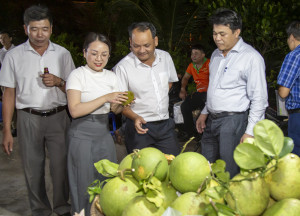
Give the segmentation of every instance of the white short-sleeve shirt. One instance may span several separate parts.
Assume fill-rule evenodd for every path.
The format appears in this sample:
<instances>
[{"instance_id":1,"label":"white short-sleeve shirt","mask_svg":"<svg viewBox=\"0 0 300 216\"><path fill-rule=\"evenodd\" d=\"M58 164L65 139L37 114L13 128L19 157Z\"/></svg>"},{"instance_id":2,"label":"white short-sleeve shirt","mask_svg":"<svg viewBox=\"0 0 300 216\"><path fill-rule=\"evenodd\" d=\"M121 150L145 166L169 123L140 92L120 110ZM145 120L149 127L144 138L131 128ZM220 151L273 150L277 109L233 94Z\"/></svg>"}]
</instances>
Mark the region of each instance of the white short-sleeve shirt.
<instances>
[{"instance_id":1,"label":"white short-sleeve shirt","mask_svg":"<svg viewBox=\"0 0 300 216\"><path fill-rule=\"evenodd\" d=\"M50 73L65 80L66 80L71 71L75 68L72 58L69 51L62 47L49 41L49 46L42 56L35 51L31 46L28 39L26 42L16 47L8 52L5 57L1 68L0 77L0 85L11 88L16 88L16 109L31 108L41 110L45 110L50 109L67 104L66 94L57 87L46 87L42 82L42 78L39 76L44 72L44 67L48 67Z\"/></svg>"},{"instance_id":2,"label":"white short-sleeve shirt","mask_svg":"<svg viewBox=\"0 0 300 216\"><path fill-rule=\"evenodd\" d=\"M116 75L111 71L105 69L104 68L102 72L98 72L91 69L86 65L78 68L73 71L69 76L66 87L67 90L71 89L81 91L81 102L88 102L93 100L106 94L119 91L118 83ZM110 110L110 103L106 103L90 114L107 114Z\"/></svg>"},{"instance_id":3,"label":"white short-sleeve shirt","mask_svg":"<svg viewBox=\"0 0 300 216\"><path fill-rule=\"evenodd\" d=\"M125 57L113 68L117 75L120 83L120 87L122 91L132 91L135 95L136 100L134 104L132 104L131 108L134 112L142 117L148 122L161 120L170 118L168 110L169 104L169 82L174 82L178 81L176 70L170 54L157 48L155 51L155 60L151 67L143 63L131 52Z\"/></svg>"}]
</instances>

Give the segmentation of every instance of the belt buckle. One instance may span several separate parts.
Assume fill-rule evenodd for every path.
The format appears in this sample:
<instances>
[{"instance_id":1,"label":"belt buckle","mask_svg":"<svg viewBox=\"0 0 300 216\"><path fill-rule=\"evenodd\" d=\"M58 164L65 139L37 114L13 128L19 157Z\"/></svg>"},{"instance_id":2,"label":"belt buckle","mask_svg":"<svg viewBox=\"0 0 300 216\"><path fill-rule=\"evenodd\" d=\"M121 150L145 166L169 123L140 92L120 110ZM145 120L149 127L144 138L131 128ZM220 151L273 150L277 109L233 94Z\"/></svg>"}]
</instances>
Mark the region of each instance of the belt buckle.
<instances>
[{"instance_id":1,"label":"belt buckle","mask_svg":"<svg viewBox=\"0 0 300 216\"><path fill-rule=\"evenodd\" d=\"M45 111L44 111L42 112L41 113L42 118L43 117L47 117L49 112Z\"/></svg>"}]
</instances>

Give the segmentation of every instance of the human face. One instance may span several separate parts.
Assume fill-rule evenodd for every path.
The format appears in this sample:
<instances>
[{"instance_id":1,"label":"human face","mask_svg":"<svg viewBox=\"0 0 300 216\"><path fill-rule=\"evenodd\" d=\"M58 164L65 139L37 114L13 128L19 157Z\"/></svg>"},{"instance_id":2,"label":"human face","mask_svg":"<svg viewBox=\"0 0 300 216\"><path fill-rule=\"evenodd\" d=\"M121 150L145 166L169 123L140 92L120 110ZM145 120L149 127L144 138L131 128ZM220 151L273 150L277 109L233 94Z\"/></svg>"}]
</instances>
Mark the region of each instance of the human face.
<instances>
[{"instance_id":1,"label":"human face","mask_svg":"<svg viewBox=\"0 0 300 216\"><path fill-rule=\"evenodd\" d=\"M137 57L140 61L147 65L151 66L155 59L155 54L154 54L156 46L158 45L158 39L157 37L153 38L152 37L151 31L149 29L143 32L141 32L136 29L135 28L132 32L132 36L130 39L129 37L130 41L131 50Z\"/></svg>"},{"instance_id":2,"label":"human face","mask_svg":"<svg viewBox=\"0 0 300 216\"><path fill-rule=\"evenodd\" d=\"M91 43L90 42L88 49L84 51L84 56L87 62L87 65L93 70L98 72L102 72L108 61L109 57L109 49L108 45L100 41L95 41Z\"/></svg>"},{"instance_id":3,"label":"human face","mask_svg":"<svg viewBox=\"0 0 300 216\"><path fill-rule=\"evenodd\" d=\"M205 54L201 51L197 49L192 49L191 56L191 60L195 63L197 64L201 64L205 56Z\"/></svg>"},{"instance_id":4,"label":"human face","mask_svg":"<svg viewBox=\"0 0 300 216\"><path fill-rule=\"evenodd\" d=\"M224 56L226 56L229 51L234 47L237 42L238 42L240 33L240 29L233 31L227 26L223 25L213 25L213 37L214 41L218 48L218 49L222 51Z\"/></svg>"},{"instance_id":5,"label":"human face","mask_svg":"<svg viewBox=\"0 0 300 216\"><path fill-rule=\"evenodd\" d=\"M0 43L5 47L9 47L11 44L12 38L7 35L9 34L3 33L5 34L0 34Z\"/></svg>"},{"instance_id":6,"label":"human face","mask_svg":"<svg viewBox=\"0 0 300 216\"><path fill-rule=\"evenodd\" d=\"M48 19L43 19L45 20L35 21L31 21L28 26L24 25L25 34L28 36L31 46L35 49L46 49L48 46L50 37L52 33L52 25L50 25L50 23Z\"/></svg>"}]
</instances>

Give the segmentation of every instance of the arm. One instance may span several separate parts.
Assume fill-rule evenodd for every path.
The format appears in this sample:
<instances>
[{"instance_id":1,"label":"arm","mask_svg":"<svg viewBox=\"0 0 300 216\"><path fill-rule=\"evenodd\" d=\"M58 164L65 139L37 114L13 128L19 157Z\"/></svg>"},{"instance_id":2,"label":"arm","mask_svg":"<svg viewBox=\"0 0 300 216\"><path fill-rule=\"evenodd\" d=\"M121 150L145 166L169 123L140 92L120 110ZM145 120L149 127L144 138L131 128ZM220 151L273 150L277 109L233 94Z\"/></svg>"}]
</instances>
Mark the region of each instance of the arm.
<instances>
[{"instance_id":1,"label":"arm","mask_svg":"<svg viewBox=\"0 0 300 216\"><path fill-rule=\"evenodd\" d=\"M91 113L107 102L111 103L122 104L122 102L127 100L126 93L122 92L115 92L104 95L93 100L88 102L81 102L81 91L77 90L69 89L67 92L68 105L70 113L73 118L77 118Z\"/></svg>"},{"instance_id":2,"label":"arm","mask_svg":"<svg viewBox=\"0 0 300 216\"><path fill-rule=\"evenodd\" d=\"M147 123L142 117L138 115L134 112L132 110L130 107L130 106L124 108L122 114L126 117L132 120L133 121L134 121L136 131L138 132L136 133L143 134L147 133L148 129L147 128L145 129L142 128L142 125Z\"/></svg>"},{"instance_id":3,"label":"arm","mask_svg":"<svg viewBox=\"0 0 300 216\"><path fill-rule=\"evenodd\" d=\"M181 86L181 91L180 89L179 97L184 100L186 98L187 94L186 87L191 76L190 74L186 72L183 77L182 79Z\"/></svg>"},{"instance_id":4,"label":"arm","mask_svg":"<svg viewBox=\"0 0 300 216\"><path fill-rule=\"evenodd\" d=\"M253 129L256 123L264 118L265 110L268 105L268 98L266 81L265 70L265 66L263 58L260 56L254 56L249 63L247 75L247 82L246 86L247 96L250 101L250 107L248 119L248 124L245 133L246 135L243 136L242 139L247 137L247 135L253 136Z\"/></svg>"},{"instance_id":5,"label":"arm","mask_svg":"<svg viewBox=\"0 0 300 216\"><path fill-rule=\"evenodd\" d=\"M290 91L290 88L287 88L283 86L280 86L278 90L278 93L281 98L285 98L289 95Z\"/></svg>"},{"instance_id":6,"label":"arm","mask_svg":"<svg viewBox=\"0 0 300 216\"><path fill-rule=\"evenodd\" d=\"M15 105L15 88L9 88L5 87L5 88L2 99L3 101L2 107L3 119L3 149L9 156L13 149L13 138L11 132L11 123Z\"/></svg>"}]
</instances>

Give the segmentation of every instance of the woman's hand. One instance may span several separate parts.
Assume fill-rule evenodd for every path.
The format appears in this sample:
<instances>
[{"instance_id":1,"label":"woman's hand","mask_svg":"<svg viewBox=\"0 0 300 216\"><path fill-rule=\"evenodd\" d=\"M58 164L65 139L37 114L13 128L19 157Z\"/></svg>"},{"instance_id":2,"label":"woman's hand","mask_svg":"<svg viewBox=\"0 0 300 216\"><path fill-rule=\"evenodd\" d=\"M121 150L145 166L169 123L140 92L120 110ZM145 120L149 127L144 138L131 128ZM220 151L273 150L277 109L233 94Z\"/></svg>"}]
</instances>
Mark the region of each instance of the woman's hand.
<instances>
[{"instance_id":1,"label":"woman's hand","mask_svg":"<svg viewBox=\"0 0 300 216\"><path fill-rule=\"evenodd\" d=\"M128 99L127 94L129 93L125 92L112 92L114 93L110 93L106 95L107 99L107 102L112 103L121 104L127 100Z\"/></svg>"}]
</instances>

